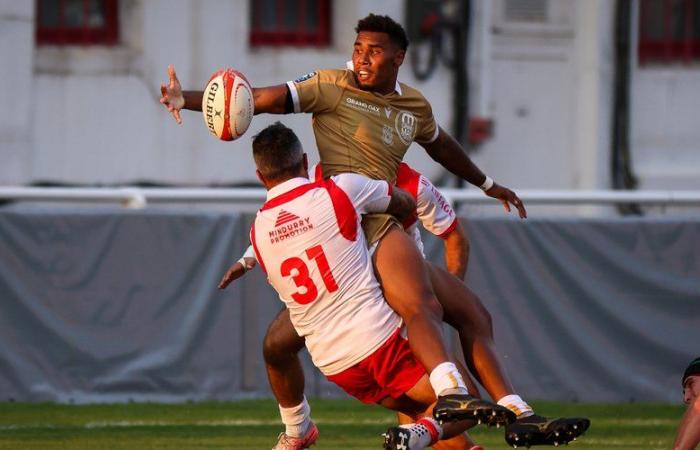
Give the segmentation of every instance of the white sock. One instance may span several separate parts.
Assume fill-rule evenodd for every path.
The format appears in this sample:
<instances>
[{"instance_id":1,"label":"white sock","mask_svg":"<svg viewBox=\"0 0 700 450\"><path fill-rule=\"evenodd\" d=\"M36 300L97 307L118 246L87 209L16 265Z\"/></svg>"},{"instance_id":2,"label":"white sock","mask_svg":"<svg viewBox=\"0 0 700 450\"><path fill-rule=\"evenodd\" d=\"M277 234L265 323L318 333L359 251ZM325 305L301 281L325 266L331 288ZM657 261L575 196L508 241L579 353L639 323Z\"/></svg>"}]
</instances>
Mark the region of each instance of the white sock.
<instances>
[{"instance_id":1,"label":"white sock","mask_svg":"<svg viewBox=\"0 0 700 450\"><path fill-rule=\"evenodd\" d=\"M431 385L437 396L456 393L463 394L467 394L468 393L462 377L453 362L443 362L434 368L429 377Z\"/></svg>"},{"instance_id":2,"label":"white sock","mask_svg":"<svg viewBox=\"0 0 700 450\"><path fill-rule=\"evenodd\" d=\"M302 403L294 407L286 408L279 406L280 414L282 421L286 427L285 434L291 437L301 438L307 430L311 422L310 411L310 407L305 397L304 396Z\"/></svg>"},{"instance_id":3,"label":"white sock","mask_svg":"<svg viewBox=\"0 0 700 450\"><path fill-rule=\"evenodd\" d=\"M528 417L534 414L533 410L519 395L515 394L504 396L504 397L498 400L497 404L505 407L515 413L518 418Z\"/></svg>"},{"instance_id":4,"label":"white sock","mask_svg":"<svg viewBox=\"0 0 700 450\"><path fill-rule=\"evenodd\" d=\"M402 428L407 428L410 432L410 436L408 446L411 450L418 449L424 449L436 443L442 436L442 427L431 417L424 417L412 424L401 425Z\"/></svg>"}]
</instances>

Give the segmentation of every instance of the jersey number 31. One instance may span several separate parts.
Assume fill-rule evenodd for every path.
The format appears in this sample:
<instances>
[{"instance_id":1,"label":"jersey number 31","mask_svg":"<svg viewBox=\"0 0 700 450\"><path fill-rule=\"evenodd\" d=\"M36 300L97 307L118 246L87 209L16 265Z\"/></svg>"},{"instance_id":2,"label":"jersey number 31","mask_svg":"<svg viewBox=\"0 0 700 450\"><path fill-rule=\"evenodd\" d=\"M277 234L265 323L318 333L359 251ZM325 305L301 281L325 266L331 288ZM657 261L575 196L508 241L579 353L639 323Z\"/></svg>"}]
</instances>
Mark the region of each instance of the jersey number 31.
<instances>
[{"instance_id":1,"label":"jersey number 31","mask_svg":"<svg viewBox=\"0 0 700 450\"><path fill-rule=\"evenodd\" d=\"M317 299L318 294L318 290L316 285L310 277L309 270L306 262L300 258L296 257L292 257L283 261L280 268L282 276L286 277L291 276L294 283L300 288L305 287L305 292L296 292L290 295L298 304L307 304ZM327 290L331 293L338 290L338 286L331 272L328 261L321 245L317 245L306 250L305 253L309 260L316 264L320 272L324 284ZM297 274L292 275L292 272L296 269Z\"/></svg>"}]
</instances>

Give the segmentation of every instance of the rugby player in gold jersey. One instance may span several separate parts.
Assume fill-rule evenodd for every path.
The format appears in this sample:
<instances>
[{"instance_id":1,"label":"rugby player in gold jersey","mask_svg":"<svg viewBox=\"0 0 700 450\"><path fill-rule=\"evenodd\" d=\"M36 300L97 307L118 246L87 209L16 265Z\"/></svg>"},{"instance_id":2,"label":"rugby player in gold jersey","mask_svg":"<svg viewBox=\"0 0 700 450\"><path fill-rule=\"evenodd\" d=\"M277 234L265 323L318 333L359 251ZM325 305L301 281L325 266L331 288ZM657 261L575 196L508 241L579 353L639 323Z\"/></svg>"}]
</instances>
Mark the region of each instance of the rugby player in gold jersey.
<instances>
[{"instance_id":1,"label":"rugby player in gold jersey","mask_svg":"<svg viewBox=\"0 0 700 450\"><path fill-rule=\"evenodd\" d=\"M309 112L313 114L313 129L325 177L348 171L360 173L376 179L394 180L397 167L412 142L420 144L433 159L452 172L501 202L508 212L513 205L522 219L528 216L523 203L513 191L496 183L475 165L456 141L436 124L429 102L415 89L398 81L398 73L405 57L408 41L404 29L389 17L371 14L357 23L351 68L340 70L317 70L291 82L274 86L254 88L255 113L276 113ZM493 399L516 414L519 420L507 427L506 440L511 444L523 445L556 444L567 442L579 435L588 427L588 419L548 419L534 414L531 407L517 395L495 352L490 317L478 298L458 279L434 265L424 262L410 239L389 216L371 216L362 221L369 245L374 247L373 261L387 301L406 322L412 351L429 372L449 359L439 331L442 317L459 332L466 360L471 370ZM272 389L282 407L291 407L305 401L303 394L303 373L296 354L303 345L283 312L271 324L264 346L266 363ZM162 102L180 124L180 109L201 110L202 91L182 91L173 67L169 67L170 84L161 86ZM466 396L459 397L457 402L445 397L436 409L436 418L447 420L460 417L474 408L484 408L483 404Z\"/></svg>"}]
</instances>

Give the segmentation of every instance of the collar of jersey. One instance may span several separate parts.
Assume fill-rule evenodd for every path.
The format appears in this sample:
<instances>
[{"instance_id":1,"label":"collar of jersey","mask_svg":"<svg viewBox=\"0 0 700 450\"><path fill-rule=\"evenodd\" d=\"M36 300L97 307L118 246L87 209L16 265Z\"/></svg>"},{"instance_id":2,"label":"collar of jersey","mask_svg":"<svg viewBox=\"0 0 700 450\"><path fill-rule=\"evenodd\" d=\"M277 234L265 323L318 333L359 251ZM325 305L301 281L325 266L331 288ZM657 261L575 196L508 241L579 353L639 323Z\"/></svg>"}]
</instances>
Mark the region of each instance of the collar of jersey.
<instances>
[{"instance_id":1,"label":"collar of jersey","mask_svg":"<svg viewBox=\"0 0 700 450\"><path fill-rule=\"evenodd\" d=\"M402 91L399 83L397 78L395 88L395 92L400 96L402 95ZM347 61L346 64L346 68L351 71L354 71L354 67L352 61Z\"/></svg>"},{"instance_id":2,"label":"collar of jersey","mask_svg":"<svg viewBox=\"0 0 700 450\"><path fill-rule=\"evenodd\" d=\"M315 187L317 183L313 183L309 179L302 177L296 177L279 184L268 190L267 195L267 200L261 209L262 211L287 202L301 195L307 191Z\"/></svg>"}]
</instances>

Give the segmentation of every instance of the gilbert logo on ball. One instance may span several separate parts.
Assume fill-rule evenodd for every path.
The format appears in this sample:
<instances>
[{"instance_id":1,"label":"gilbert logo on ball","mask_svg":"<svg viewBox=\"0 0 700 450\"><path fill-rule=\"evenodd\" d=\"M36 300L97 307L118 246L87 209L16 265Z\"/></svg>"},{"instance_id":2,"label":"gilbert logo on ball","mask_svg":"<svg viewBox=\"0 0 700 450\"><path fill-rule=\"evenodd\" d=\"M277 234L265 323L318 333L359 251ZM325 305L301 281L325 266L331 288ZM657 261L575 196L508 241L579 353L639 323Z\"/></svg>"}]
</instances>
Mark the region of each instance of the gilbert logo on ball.
<instances>
[{"instance_id":1,"label":"gilbert logo on ball","mask_svg":"<svg viewBox=\"0 0 700 450\"><path fill-rule=\"evenodd\" d=\"M244 134L251 122L254 112L254 106L252 88L243 74L230 68L217 70L211 77L204 91L202 102L202 110L205 122L210 132L221 140L230 141L237 139Z\"/></svg>"}]
</instances>

